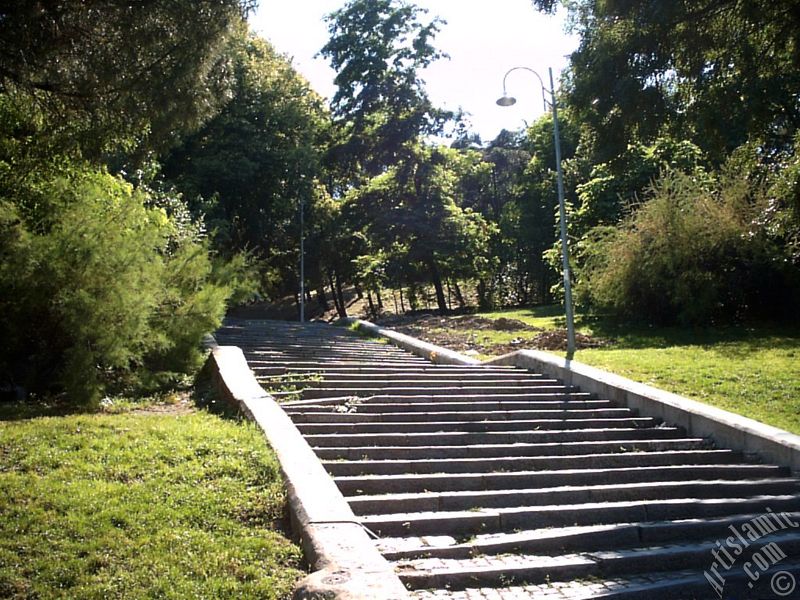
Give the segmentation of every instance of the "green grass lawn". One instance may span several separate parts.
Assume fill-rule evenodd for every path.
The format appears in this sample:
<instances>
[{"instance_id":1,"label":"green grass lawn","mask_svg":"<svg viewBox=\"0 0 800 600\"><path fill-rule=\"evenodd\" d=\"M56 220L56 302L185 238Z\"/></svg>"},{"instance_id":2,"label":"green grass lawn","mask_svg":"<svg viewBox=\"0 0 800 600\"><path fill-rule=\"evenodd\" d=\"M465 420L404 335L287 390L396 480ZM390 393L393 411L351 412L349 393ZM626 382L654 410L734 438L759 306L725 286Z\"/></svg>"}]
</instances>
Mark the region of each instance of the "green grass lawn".
<instances>
[{"instance_id":1,"label":"green grass lawn","mask_svg":"<svg viewBox=\"0 0 800 600\"><path fill-rule=\"evenodd\" d=\"M18 599L263 598L287 598L301 573L301 551L280 532L286 505L277 463L257 429L249 423L241 424L201 411L184 414L123 412L119 414L84 414L30 418L31 409L15 410L6 405L0 419L0 598Z\"/></svg>"},{"instance_id":2,"label":"green grass lawn","mask_svg":"<svg viewBox=\"0 0 800 600\"><path fill-rule=\"evenodd\" d=\"M618 323L605 319L578 318L576 327L579 331L613 341L607 347L577 350L575 360L720 407L787 430L800 434L800 329L765 325L700 329L682 328L660 328ZM482 313L478 315L490 318L508 317L545 329L565 326L561 307L548 306L534 308ZM494 343L505 343L511 338L533 338L537 332L493 332L479 331L476 335Z\"/></svg>"}]
</instances>

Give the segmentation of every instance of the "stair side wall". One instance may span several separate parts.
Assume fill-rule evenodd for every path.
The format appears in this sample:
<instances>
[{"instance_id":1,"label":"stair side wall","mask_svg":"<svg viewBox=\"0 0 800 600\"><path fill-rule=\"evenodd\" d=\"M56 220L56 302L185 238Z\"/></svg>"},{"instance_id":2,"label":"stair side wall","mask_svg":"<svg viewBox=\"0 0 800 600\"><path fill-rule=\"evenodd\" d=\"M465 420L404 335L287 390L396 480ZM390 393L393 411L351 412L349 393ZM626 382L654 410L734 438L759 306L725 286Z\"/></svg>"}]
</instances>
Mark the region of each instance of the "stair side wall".
<instances>
[{"instance_id":1,"label":"stair side wall","mask_svg":"<svg viewBox=\"0 0 800 600\"><path fill-rule=\"evenodd\" d=\"M277 455L286 484L293 529L299 537L307 560L314 572L299 582L294 593L295 600L397 600L409 598L407 591L389 563L382 557L318 458L284 411L260 385L248 366L242 350L234 346L217 346L210 343L211 351L208 364L214 383L220 395L258 425Z\"/></svg>"}]
</instances>

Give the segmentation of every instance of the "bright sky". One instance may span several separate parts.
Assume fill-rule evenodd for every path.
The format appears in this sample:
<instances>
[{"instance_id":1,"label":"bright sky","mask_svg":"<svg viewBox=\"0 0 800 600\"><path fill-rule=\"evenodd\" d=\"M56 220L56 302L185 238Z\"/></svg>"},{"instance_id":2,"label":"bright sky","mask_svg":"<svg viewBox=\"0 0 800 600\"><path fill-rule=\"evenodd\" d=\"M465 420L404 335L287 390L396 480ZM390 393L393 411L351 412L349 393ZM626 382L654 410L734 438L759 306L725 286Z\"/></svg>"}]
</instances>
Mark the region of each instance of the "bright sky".
<instances>
[{"instance_id":1,"label":"bright sky","mask_svg":"<svg viewBox=\"0 0 800 600\"><path fill-rule=\"evenodd\" d=\"M501 108L494 103L502 93L502 77L509 69L516 66L526 66L538 72L549 86L547 67L553 68L557 89L559 72L568 64L567 56L578 46L577 37L565 34L563 12L552 17L536 12L530 0L417 0L413 3L429 10L428 19L438 15L447 21L433 42L436 47L451 56L434 64L423 73L427 91L436 106L453 110L461 107L470 114L472 129L480 134L484 142L491 141L503 128L513 130L533 121L543 113L542 95L535 75L517 70L508 77L508 93L519 100L514 107ZM308 79L314 89L327 99L335 93L333 82L335 74L324 59L313 57L327 41L328 34L324 16L342 6L345 0L260 0L259 10L249 19L255 31L272 42L276 49L292 58L295 68Z\"/></svg>"}]
</instances>

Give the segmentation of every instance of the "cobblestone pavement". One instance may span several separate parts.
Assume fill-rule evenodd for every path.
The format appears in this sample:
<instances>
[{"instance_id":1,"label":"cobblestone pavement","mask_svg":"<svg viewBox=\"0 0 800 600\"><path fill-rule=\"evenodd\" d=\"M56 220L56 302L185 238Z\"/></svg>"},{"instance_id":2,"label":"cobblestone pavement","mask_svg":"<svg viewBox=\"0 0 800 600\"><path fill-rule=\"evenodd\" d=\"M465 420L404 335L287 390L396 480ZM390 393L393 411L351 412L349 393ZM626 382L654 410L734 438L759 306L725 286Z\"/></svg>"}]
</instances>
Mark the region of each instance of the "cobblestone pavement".
<instances>
[{"instance_id":1,"label":"cobblestone pavement","mask_svg":"<svg viewBox=\"0 0 800 600\"><path fill-rule=\"evenodd\" d=\"M421 600L577 600L585 600L609 593L625 590L631 591L666 580L664 578L645 576L636 576L624 579L611 579L603 581L585 581L555 582L548 584L511 586L503 588L475 588L458 591L440 590L418 590L411 593L412 597ZM697 574L691 571L677 571L671 573L669 579L691 578Z\"/></svg>"}]
</instances>

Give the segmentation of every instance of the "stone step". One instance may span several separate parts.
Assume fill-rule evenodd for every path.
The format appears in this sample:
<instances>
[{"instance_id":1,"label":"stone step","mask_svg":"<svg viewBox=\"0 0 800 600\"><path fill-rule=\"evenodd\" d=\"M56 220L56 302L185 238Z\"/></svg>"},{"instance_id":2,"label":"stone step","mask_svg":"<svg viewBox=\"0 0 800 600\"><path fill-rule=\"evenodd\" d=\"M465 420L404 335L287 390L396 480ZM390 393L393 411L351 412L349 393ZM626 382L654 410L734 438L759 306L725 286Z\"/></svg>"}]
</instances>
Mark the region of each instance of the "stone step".
<instances>
[{"instance_id":1,"label":"stone step","mask_svg":"<svg viewBox=\"0 0 800 600\"><path fill-rule=\"evenodd\" d=\"M365 373L378 375L395 373L401 376L407 374L414 375L419 374L440 373L457 375L477 373L482 374L505 374L511 371L518 371L517 367L503 367L446 365L437 365L428 362L397 367L374 366L367 363L362 363L348 366L334 363L323 365L316 364L295 366L292 370L298 372L318 372L344 375ZM251 360L247 362L252 370L257 373L264 369L271 369L275 368L270 362L262 360Z\"/></svg>"},{"instance_id":2,"label":"stone step","mask_svg":"<svg viewBox=\"0 0 800 600\"><path fill-rule=\"evenodd\" d=\"M379 475L348 477L336 477L335 482L344 496L371 495L394 493L411 493L480 490L493 490L535 488L549 488L559 486L614 484L665 481L679 481L697 479L724 480L766 479L789 476L788 469L772 465L746 464L720 464L716 465L693 465L690 470L683 465L641 466L624 468L586 469L568 469L552 471L530 471L411 475ZM488 460L485 468L492 468L494 461Z\"/></svg>"},{"instance_id":3,"label":"stone step","mask_svg":"<svg viewBox=\"0 0 800 600\"><path fill-rule=\"evenodd\" d=\"M506 399L523 399L530 398L531 394L527 392L521 392L516 388L500 386L474 387L470 388L456 387L402 387L387 386L383 387L365 387L340 389L336 388L304 388L303 397L309 399L322 398L341 395L343 391L355 396L388 396L401 397L412 396L428 399L447 396L460 398L480 396L484 398L488 396ZM543 383L529 389L535 389L541 393L565 393L578 392L577 388L560 385L555 382Z\"/></svg>"},{"instance_id":4,"label":"stone step","mask_svg":"<svg viewBox=\"0 0 800 600\"><path fill-rule=\"evenodd\" d=\"M374 365L396 366L423 363L425 359L412 357L389 355L381 355L373 353L361 356L350 353L345 353L338 355L324 353L324 354L299 353L250 350L242 348L246 358L252 357L273 362L286 362L290 364L305 363L313 364L340 363L362 364L367 363Z\"/></svg>"},{"instance_id":5,"label":"stone step","mask_svg":"<svg viewBox=\"0 0 800 600\"><path fill-rule=\"evenodd\" d=\"M413 400L409 402L385 402L385 396L376 396L360 398L358 402L346 407L355 409L351 414L363 416L376 413L405 415L409 419L426 418L426 413L467 413L478 411L482 413L512 413L518 411L564 410L595 410L616 408L613 402L606 400L593 400L590 394L582 393L539 395L537 401L485 401L477 400L472 402L454 401L447 397L435 402ZM330 403L325 399L318 403L311 401L292 409L292 415L298 415L305 412L337 414L342 410L336 405Z\"/></svg>"},{"instance_id":6,"label":"stone step","mask_svg":"<svg viewBox=\"0 0 800 600\"><path fill-rule=\"evenodd\" d=\"M685 569L705 564L710 567L714 560L711 550L718 550L715 541L710 541L610 551L598 551L554 556L525 554L463 559L421 559L396 563L396 570L402 581L411 589L437 588L462 589L476 585L520 583L538 583L579 579L620 576L646 572L660 572ZM764 536L742 551L738 561L733 561L732 570L742 569L752 560L755 553L762 557L780 558L795 557L800 553L800 531ZM772 566L769 559L765 564Z\"/></svg>"},{"instance_id":7,"label":"stone step","mask_svg":"<svg viewBox=\"0 0 800 600\"><path fill-rule=\"evenodd\" d=\"M327 381L352 381L367 380L373 382L388 382L408 380L433 379L440 381L452 381L456 383L466 380L472 380L477 381L490 379L505 380L518 380L526 383L548 378L541 374L524 371L491 371L487 372L482 369L475 369L455 371L438 371L429 369L424 371L416 372L379 373L374 372L352 373L327 373L325 377Z\"/></svg>"},{"instance_id":8,"label":"stone step","mask_svg":"<svg viewBox=\"0 0 800 600\"><path fill-rule=\"evenodd\" d=\"M504 508L520 506L546 506L559 504L563 507L578 504L624 501L659 500L690 497L695 499L748 497L758 494L783 495L800 494L800 481L792 478L776 478L772 479L734 480L667 480L632 483L589 485L567 485L549 488L505 489L407 493L392 493L377 495L352 496L347 499L355 515L372 515L393 512L409 512L456 511L480 508Z\"/></svg>"},{"instance_id":9,"label":"stone step","mask_svg":"<svg viewBox=\"0 0 800 600\"><path fill-rule=\"evenodd\" d=\"M248 364L259 365L263 367L276 368L285 368L291 371L295 371L299 372L304 369L314 372L324 373L328 367L341 368L360 368L369 363L374 368L405 368L410 364L406 361L391 360L393 361L370 361L333 359L320 361L314 360L291 360L284 357L277 359L270 360L262 358L255 358L246 354ZM415 365L420 361L413 361ZM382 365L379 367L375 366L378 364ZM424 362L420 364L429 364Z\"/></svg>"},{"instance_id":10,"label":"stone step","mask_svg":"<svg viewBox=\"0 0 800 600\"><path fill-rule=\"evenodd\" d=\"M378 350L403 354L407 352L394 346L372 342L363 342L348 338L344 338L325 340L321 339L309 340L303 340L299 343L293 340L269 341L257 336L250 337L232 336L227 336L228 341L236 342L241 347L246 347L252 349L275 350L329 350L333 352L339 352L345 350L356 350L367 351Z\"/></svg>"},{"instance_id":11,"label":"stone step","mask_svg":"<svg viewBox=\"0 0 800 600\"><path fill-rule=\"evenodd\" d=\"M286 336L266 334L256 334L252 335L242 334L229 334L225 332L222 337L234 339L247 344L269 347L337 347L337 345L385 348L400 351L404 351L395 345L348 335L328 336L290 335Z\"/></svg>"},{"instance_id":12,"label":"stone step","mask_svg":"<svg viewBox=\"0 0 800 600\"><path fill-rule=\"evenodd\" d=\"M308 443L314 448L339 447L343 448L408 447L425 447L434 446L465 448L472 450L472 456L476 456L475 452L487 452L480 446L493 445L563 443L583 441L617 441L669 439L678 437L682 431L678 428L664 427L642 429L636 428L609 428L587 429L580 428L561 430L534 431L466 432L446 431L434 433L385 433L341 434L317 434L305 436Z\"/></svg>"},{"instance_id":13,"label":"stone step","mask_svg":"<svg viewBox=\"0 0 800 600\"><path fill-rule=\"evenodd\" d=\"M505 388L535 388L557 385L561 385L561 382L555 379L538 378L529 380L523 380L516 378L473 378L463 377L456 379L431 377L424 379L412 379L404 380L399 378L389 379L374 378L366 377L362 379L338 380L325 377L322 380L309 382L309 387L324 387L334 389L353 389L379 387L386 389L403 388L459 388L463 389L472 388L486 389Z\"/></svg>"},{"instance_id":14,"label":"stone step","mask_svg":"<svg viewBox=\"0 0 800 600\"><path fill-rule=\"evenodd\" d=\"M653 450L632 452L615 446L616 453L550 455L522 457L464 458L441 459L397 460L341 460L323 461L323 465L329 473L335 476L395 475L414 474L485 473L567 469L594 468L598 469L657 466L681 466L690 469L697 465L720 464L732 464L742 460L741 454L726 449L716 450ZM598 450L596 442L582 445L588 445ZM660 445L665 442L656 442Z\"/></svg>"},{"instance_id":15,"label":"stone step","mask_svg":"<svg viewBox=\"0 0 800 600\"><path fill-rule=\"evenodd\" d=\"M362 396L356 396L339 394L323 398L314 398L297 401L291 405L293 410L300 410L304 407L321 406L328 410L341 410L336 407L341 406L345 409L356 408L357 412L374 412L373 405L393 407L406 411L417 411L416 405L429 405L436 409L441 407L446 410L450 404L470 405L474 404L478 405L484 402L508 406L512 403L522 407L544 403L544 407L558 407L576 398L581 399L590 399L593 395L573 392L559 393L544 393L503 394L487 395L438 396L433 394L427 394L411 396L397 396L382 394ZM345 398L346 402L337 402L332 398ZM607 406L614 406L609 401L605 401Z\"/></svg>"},{"instance_id":16,"label":"stone step","mask_svg":"<svg viewBox=\"0 0 800 600\"><path fill-rule=\"evenodd\" d=\"M423 536L466 536L498 532L510 532L534 529L651 521L716 518L735 515L768 512L800 512L800 495L767 495L761 494L757 496L701 499L691 497L656 500L597 502L578 504L499 508L485 508L470 510L381 514L361 516L360 520L367 529L382 537Z\"/></svg>"},{"instance_id":17,"label":"stone step","mask_svg":"<svg viewBox=\"0 0 800 600\"><path fill-rule=\"evenodd\" d=\"M362 337L345 333L334 335L317 334L305 335L292 332L286 335L281 335L276 332L266 332L257 329L246 332L232 333L225 332L225 335L254 343L265 345L316 345L349 344L367 346L378 346L399 349L397 346L374 339L366 339Z\"/></svg>"},{"instance_id":18,"label":"stone step","mask_svg":"<svg viewBox=\"0 0 800 600\"><path fill-rule=\"evenodd\" d=\"M324 337L283 337L259 335L248 336L223 334L224 339L234 340L248 347L313 349L318 348L335 350L339 348L380 349L397 352L407 352L392 344L366 340L362 338L352 336Z\"/></svg>"},{"instance_id":19,"label":"stone step","mask_svg":"<svg viewBox=\"0 0 800 600\"><path fill-rule=\"evenodd\" d=\"M425 359L411 354L394 354L390 356L380 356L374 352L367 356L355 356L345 352L342 356L330 353L317 353L320 355L307 358L294 353L269 350L261 350L244 347L241 349L249 361L291 360L295 362L308 363L310 367L320 363L334 364L341 363L352 363L379 366L395 366L400 368L417 366L430 365ZM397 365L390 365L393 361Z\"/></svg>"},{"instance_id":20,"label":"stone step","mask_svg":"<svg viewBox=\"0 0 800 600\"><path fill-rule=\"evenodd\" d=\"M456 379L439 379L432 376L425 379L414 379L404 380L397 378L383 380L379 378L370 378L347 380L330 380L326 377L317 383L319 387L327 387L335 389L348 388L348 389L373 388L377 387L386 389L403 388L414 388L425 389L429 388L458 389L472 388L494 390L498 388L519 391L515 388L529 388L534 389L564 384L557 379L541 377L529 380L521 380L517 378L477 378L463 377Z\"/></svg>"},{"instance_id":21,"label":"stone step","mask_svg":"<svg viewBox=\"0 0 800 600\"><path fill-rule=\"evenodd\" d=\"M361 407L371 404L408 405L422 403L427 403L445 406L444 403L455 402L468 404L482 402L506 403L511 402L566 401L575 398L593 398L590 394L579 393L576 388L564 386L558 386L551 390L537 388L537 392L519 392L507 394L473 394L472 392L458 395L450 394L426 393L410 395L386 394L382 393L360 396L353 402Z\"/></svg>"},{"instance_id":22,"label":"stone step","mask_svg":"<svg viewBox=\"0 0 800 600\"><path fill-rule=\"evenodd\" d=\"M345 348L334 351L329 351L324 349L302 348L304 349L284 348L246 347L242 348L245 354L251 354L263 356L290 357L302 358L303 357L319 357L327 359L331 359L337 357L345 357L348 359L356 359L360 358L370 362L374 359L411 360L418 358L413 355L400 351L386 351L379 349L363 350L347 349Z\"/></svg>"},{"instance_id":23,"label":"stone step","mask_svg":"<svg viewBox=\"0 0 800 600\"><path fill-rule=\"evenodd\" d=\"M701 438L675 438L673 439L613 439L571 441L565 440L558 442L455 445L401 446L331 446L313 448L317 455L324 460L443 459L468 458L479 457L481 461L490 458L525 457L548 457L558 456L573 457L573 455L616 452L643 453L652 451L673 450L699 450L708 448L708 441Z\"/></svg>"},{"instance_id":24,"label":"stone step","mask_svg":"<svg viewBox=\"0 0 800 600\"><path fill-rule=\"evenodd\" d=\"M362 411L363 405L354 404L337 411L331 406L326 412L308 409L301 411L288 410L287 413L296 424L340 424L344 425L367 424L379 424L398 425L419 422L437 423L444 422L466 423L483 422L517 422L559 419L567 421L571 420L629 418L635 414L628 408L572 408L560 409L544 408L537 410L473 411L440 411L386 412ZM393 408L393 405L382 405Z\"/></svg>"},{"instance_id":25,"label":"stone step","mask_svg":"<svg viewBox=\"0 0 800 600\"><path fill-rule=\"evenodd\" d=\"M516 553L530 553L552 555L578 551L589 551L677 542L715 539L724 540L736 532L743 533L743 526L755 528L758 532L771 533L795 529L791 523L800 523L800 512L786 513L749 514L707 519L692 519L652 522L621 523L528 530L506 533L477 534L462 542L451 536L432 536L393 538L383 538L376 541L378 549L389 560L403 560L425 558L467 559L474 556Z\"/></svg>"},{"instance_id":26,"label":"stone step","mask_svg":"<svg viewBox=\"0 0 800 600\"><path fill-rule=\"evenodd\" d=\"M305 354L318 355L324 357L331 357L343 355L350 355L361 358L375 356L390 356L402 359L412 359L430 364L427 360L412 353L390 346L383 345L355 346L342 345L337 343L328 348L304 344L294 345L237 344L246 355L260 355L264 356L275 355L285 355L300 356Z\"/></svg>"},{"instance_id":27,"label":"stone step","mask_svg":"<svg viewBox=\"0 0 800 600\"><path fill-rule=\"evenodd\" d=\"M571 431L587 429L637 428L642 429L656 426L656 419L631 417L625 418L572 418L566 415L564 418L486 421L440 421L414 422L312 423L296 423L298 430L305 435L341 435L423 433L474 433L525 432L533 429L537 433L545 431Z\"/></svg>"},{"instance_id":28,"label":"stone step","mask_svg":"<svg viewBox=\"0 0 800 600\"><path fill-rule=\"evenodd\" d=\"M279 342L296 343L300 341L307 341L311 343L317 341L344 340L362 343L381 343L375 339L365 338L353 332L325 325L309 329L304 326L296 329L281 329L260 327L251 320L239 327L226 324L219 330L222 335L244 339L257 340L266 343L275 343Z\"/></svg>"}]
</instances>

